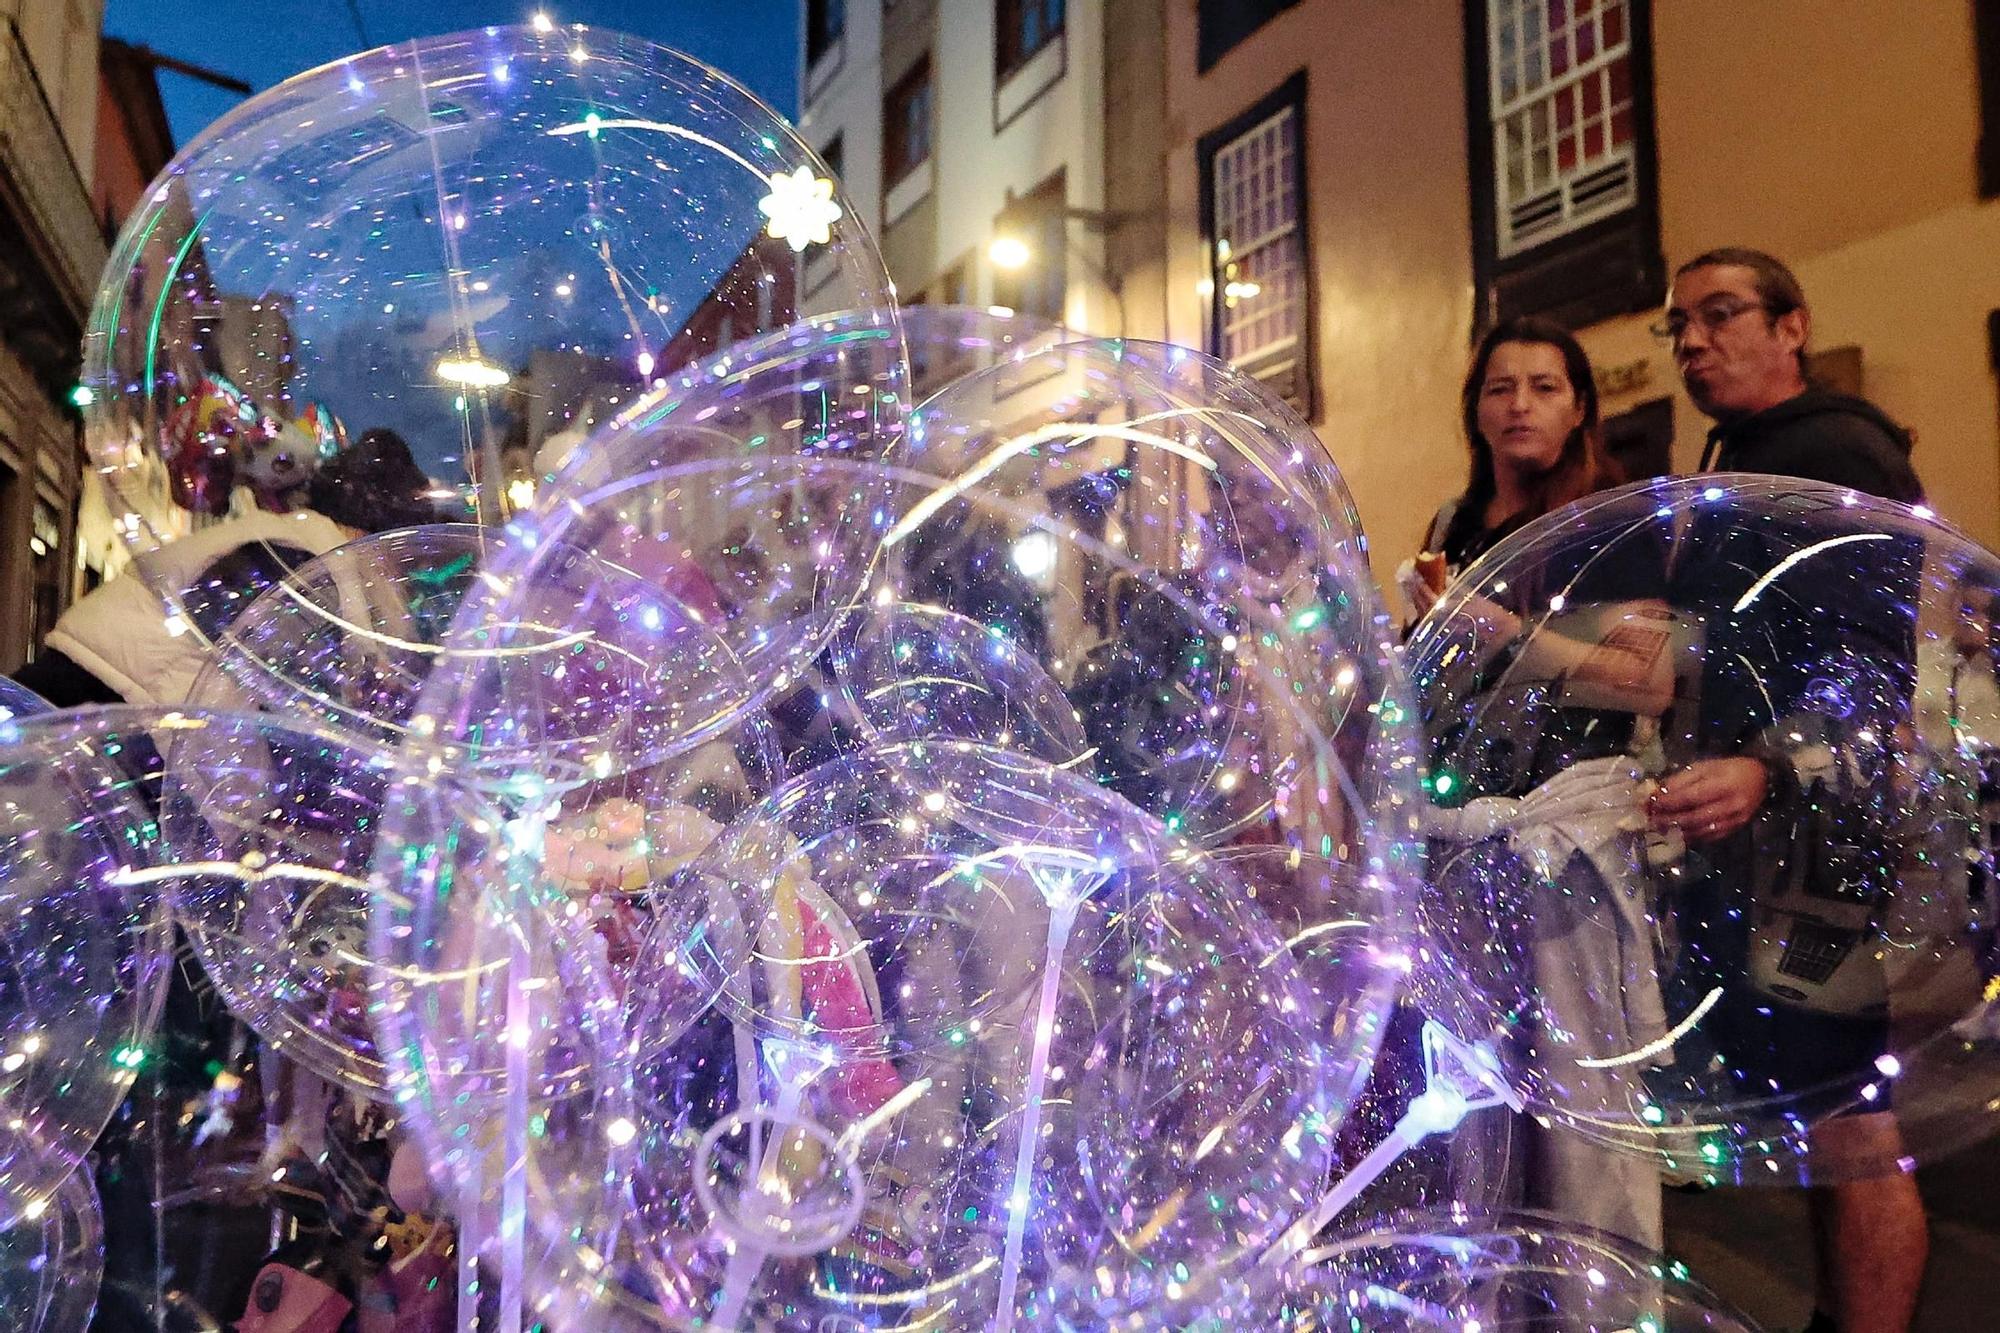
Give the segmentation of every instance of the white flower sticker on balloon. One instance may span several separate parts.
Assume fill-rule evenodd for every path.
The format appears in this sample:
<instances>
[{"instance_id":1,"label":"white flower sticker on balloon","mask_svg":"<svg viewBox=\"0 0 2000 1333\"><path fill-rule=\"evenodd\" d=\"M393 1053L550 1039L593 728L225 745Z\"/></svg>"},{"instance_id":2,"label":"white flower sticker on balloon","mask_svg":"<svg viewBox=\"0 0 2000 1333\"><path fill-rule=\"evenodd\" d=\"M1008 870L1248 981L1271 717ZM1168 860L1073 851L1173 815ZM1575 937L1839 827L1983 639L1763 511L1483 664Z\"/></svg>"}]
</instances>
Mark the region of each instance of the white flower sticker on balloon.
<instances>
[{"instance_id":1,"label":"white flower sticker on balloon","mask_svg":"<svg viewBox=\"0 0 2000 1333\"><path fill-rule=\"evenodd\" d=\"M787 242L795 252L803 252L809 244L825 244L830 241L832 225L842 217L842 209L833 197L833 182L828 178L816 176L809 167L802 166L789 173L774 173L769 176L770 193L759 201L759 209L769 219L768 236Z\"/></svg>"}]
</instances>

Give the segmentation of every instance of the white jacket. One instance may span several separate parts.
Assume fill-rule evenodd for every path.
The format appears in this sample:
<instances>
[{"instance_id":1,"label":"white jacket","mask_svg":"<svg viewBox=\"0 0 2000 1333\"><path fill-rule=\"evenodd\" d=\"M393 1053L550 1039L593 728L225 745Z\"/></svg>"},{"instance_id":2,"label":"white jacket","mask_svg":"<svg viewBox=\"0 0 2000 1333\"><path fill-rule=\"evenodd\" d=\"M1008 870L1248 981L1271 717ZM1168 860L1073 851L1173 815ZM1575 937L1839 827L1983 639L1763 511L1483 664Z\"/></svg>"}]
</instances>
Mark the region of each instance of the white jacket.
<instances>
[{"instance_id":1,"label":"white jacket","mask_svg":"<svg viewBox=\"0 0 2000 1333\"><path fill-rule=\"evenodd\" d=\"M47 636L46 645L70 658L130 703L173 707L184 702L207 659L208 643L177 612L178 591L192 588L209 566L239 547L258 541L300 548L317 557L347 542L348 531L314 511L287 514L254 513L206 528L137 556L128 569L69 608Z\"/></svg>"}]
</instances>

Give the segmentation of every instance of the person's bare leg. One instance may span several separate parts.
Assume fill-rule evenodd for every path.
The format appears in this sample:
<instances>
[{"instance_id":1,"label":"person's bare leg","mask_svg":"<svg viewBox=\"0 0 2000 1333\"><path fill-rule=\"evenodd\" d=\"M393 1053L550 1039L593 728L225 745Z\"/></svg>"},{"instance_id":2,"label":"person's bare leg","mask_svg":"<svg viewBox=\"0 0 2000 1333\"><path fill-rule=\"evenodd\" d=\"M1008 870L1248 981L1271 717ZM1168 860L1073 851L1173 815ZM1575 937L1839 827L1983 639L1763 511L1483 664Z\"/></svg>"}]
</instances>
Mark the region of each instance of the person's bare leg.
<instances>
[{"instance_id":1,"label":"person's bare leg","mask_svg":"<svg viewBox=\"0 0 2000 1333\"><path fill-rule=\"evenodd\" d=\"M1914 1176L1894 1171L1812 1190L1809 1198L1819 1267L1816 1286L1840 1333L1909 1333L1921 1290L1929 1244L1927 1218ZM1812 1150L1828 1162L1893 1162L1903 1155L1900 1134L1892 1112L1839 1118L1818 1126L1811 1134Z\"/></svg>"}]
</instances>

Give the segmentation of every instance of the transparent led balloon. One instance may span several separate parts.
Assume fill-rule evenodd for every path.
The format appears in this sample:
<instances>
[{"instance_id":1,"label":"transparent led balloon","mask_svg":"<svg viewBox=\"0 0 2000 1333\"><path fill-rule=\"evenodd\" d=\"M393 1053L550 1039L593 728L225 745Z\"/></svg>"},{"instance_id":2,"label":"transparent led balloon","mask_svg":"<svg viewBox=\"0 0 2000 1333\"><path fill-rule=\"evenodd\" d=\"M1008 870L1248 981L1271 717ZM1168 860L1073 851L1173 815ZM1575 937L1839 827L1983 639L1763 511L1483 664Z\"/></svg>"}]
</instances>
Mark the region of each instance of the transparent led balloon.
<instances>
[{"instance_id":1,"label":"transparent led balloon","mask_svg":"<svg viewBox=\"0 0 2000 1333\"><path fill-rule=\"evenodd\" d=\"M990 626L934 605L894 603L858 606L843 625L830 651L832 675L853 729L873 741L956 739L985 742L1062 766L1088 761L1089 744L1074 704L1033 655L999 627Z\"/></svg>"},{"instance_id":2,"label":"transparent led balloon","mask_svg":"<svg viewBox=\"0 0 2000 1333\"><path fill-rule=\"evenodd\" d=\"M919 1314L938 1298L927 1282L984 1284L975 1300L1027 1325L1053 1317L1059 1287L1098 1316L1125 1319L1196 1298L1220 1269L1246 1260L1319 1202L1328 1168L1284 1156L1328 1150L1403 962L1395 947L1415 775L1408 716L1345 497L1308 431L1279 404L1220 365L1173 349L1081 346L1004 357L932 394L911 424L867 414L888 381L849 384L842 430L759 463L729 443L796 405L804 384L828 395L868 344L835 321L731 352L611 425L519 540L477 623L506 624L555 544L684 552L729 570L679 534L778 521L735 605L720 596L721 628L796 764L829 760L723 832L672 893L701 924L685 954L700 1011L670 985L667 1017L634 1033L681 1032L672 1047L640 1054L626 1142L565 1125L564 1142L606 1158L598 1173L617 1183L582 1246L549 1261L602 1297L644 1272L656 1307L724 1323L795 1288L800 1265L888 1208L967 1259L884 1240L869 1280L883 1307ZM1189 877L1211 888L1158 898L1231 918L1161 945L1165 976L1199 977L1238 955L1166 956L1192 941L1251 931L1257 968L1296 977L1295 1005L1340 1013L1298 1052L1284 1035L1251 1044L1271 1059L1307 1058L1318 1082L1270 1179L1195 1200L1166 1157L1216 1155L1232 1134L1173 1063L1200 1047L1196 1009L1129 1016L1086 1076L1089 1051L1045 1065L1084 1088L1094 1119L1044 1088L1008 1095L986 1052L1022 1035L1006 1018L1045 977L1053 916L1032 877L980 911L894 913L884 905L947 870L952 847L933 847L884 881L904 839L936 826L1015 862L1027 848L1088 849L1112 831L1140 826L1171 884ZM1015 1169L957 1126L880 1173L842 1164L848 1131L898 1138L900 1120L866 1123L933 1067L959 1071L978 1056L989 1066L950 1076L996 1105L1010 1095L1063 1121L1056 1171L1076 1251L1048 1252L992 1223ZM1214 887L1200 845L1278 849L1261 891L1304 901L1318 882L1342 892L1310 915L1258 914L1248 884ZM1155 700L1121 698L1097 667L1110 661L1195 699L1171 728L1147 725ZM1126 1096L1156 1082L1185 1088L1192 1146ZM985 971L976 985L901 992L893 977L965 955ZM1180 1244L1186 1278L1093 1249L1109 1242L1142 1249ZM958 1204L947 1217L908 1189L918 1159ZM897 662L898 628L923 628L932 656ZM1060 744L1038 753L1032 727L1016 732L998 717L1034 721ZM817 811L840 838L787 831ZM937 771L937 755L964 751L970 777ZM929 897L972 892L946 873ZM802 1172L770 1179L769 1151ZM1270 1101L1242 1086L1246 1116ZM1309 927L1320 949L1288 948Z\"/></svg>"},{"instance_id":3,"label":"transparent led balloon","mask_svg":"<svg viewBox=\"0 0 2000 1333\"><path fill-rule=\"evenodd\" d=\"M1555 1216L1530 1213L1486 1214L1443 1210L1394 1216L1365 1236L1341 1240L1300 1257L1304 1270L1288 1295L1272 1303L1273 1326L1297 1329L1356 1327L1393 1333L1542 1333L1755 1333L1755 1325L1692 1277L1685 1265L1623 1239Z\"/></svg>"},{"instance_id":4,"label":"transparent led balloon","mask_svg":"<svg viewBox=\"0 0 2000 1333\"><path fill-rule=\"evenodd\" d=\"M1270 923L1247 908L1241 884L1161 826L1097 784L995 748L945 740L866 748L796 779L731 827L690 871L686 890L724 904L688 963L715 980L719 1003L676 1044L636 1067L632 1161L614 1196L630 1209L628 1249L607 1254L614 1288L643 1293L668 1317L735 1326L794 1309L868 1326L933 1318L958 1326L1037 1327L1128 1322L1199 1295L1222 1273L1252 1261L1320 1190L1330 1147L1329 1075L1350 1074L1321 1047L1326 1010Z\"/></svg>"},{"instance_id":5,"label":"transparent led balloon","mask_svg":"<svg viewBox=\"0 0 2000 1333\"><path fill-rule=\"evenodd\" d=\"M145 799L150 778L146 738L88 711L77 715L47 714L10 723L0 745L0 909L4 911L6 946L0 953L0 1195L0 1227L33 1220L52 1206L52 1196L88 1151L147 1058L162 993L167 955L166 915L145 874L161 852Z\"/></svg>"},{"instance_id":6,"label":"transparent led balloon","mask_svg":"<svg viewBox=\"0 0 2000 1333\"><path fill-rule=\"evenodd\" d=\"M418 829L475 858L501 838L501 816L442 768L406 761L384 747L282 720L225 714L178 713L165 724L160 827L168 853L147 878L167 884L177 916L230 1009L276 1051L353 1093L388 1100L403 1088L378 1036L385 1005L435 1018L438 1008L505 979L513 917L451 919L467 936L413 932L407 921L418 912L407 886L438 849L383 837L385 828ZM634 988L673 957L694 924L671 902L659 908L641 895L649 865L690 858L706 841L674 847L661 820L626 833L606 817L557 825L548 830L547 888L603 923L602 935L587 935L602 976L613 963ZM468 1045L454 1050L449 1075L459 1081L504 1078L506 1050ZM502 911L511 886L505 863L486 867L473 899L480 910ZM449 968L426 965L432 951L483 948ZM704 817L690 812L684 819L712 832Z\"/></svg>"},{"instance_id":7,"label":"transparent led balloon","mask_svg":"<svg viewBox=\"0 0 2000 1333\"><path fill-rule=\"evenodd\" d=\"M630 1010L639 994L666 1000L671 981L662 962L685 941L649 927L648 902L635 894L590 894L543 870L547 811L518 814L406 773L396 788L377 861L386 890L374 898L369 937L378 964L371 972L370 1007L385 1059L386 1093L415 1149L414 1182L428 1178L469 1253L494 1256L494 1288L523 1299L520 1238L563 1236L566 1254L595 1233L606 1156L629 1142ZM578 853L571 847L546 859L566 862Z\"/></svg>"},{"instance_id":8,"label":"transparent led balloon","mask_svg":"<svg viewBox=\"0 0 2000 1333\"><path fill-rule=\"evenodd\" d=\"M1431 743L1426 1002L1468 1036L1492 1038L1529 1105L1570 1143L1595 1140L1692 1178L1821 1182L1902 1169L1990 1132L2000 1069L1990 985L1995 970L1990 727L1996 668L1991 632L2000 561L1924 511L1792 479L1710 476L1632 486L1541 519L1484 558L1420 627L1410 655ZM1590 1188L1582 1164L1558 1195Z\"/></svg>"},{"instance_id":9,"label":"transparent led balloon","mask_svg":"<svg viewBox=\"0 0 2000 1333\"><path fill-rule=\"evenodd\" d=\"M890 289L876 249L822 164L774 111L718 71L641 39L579 26L519 25L424 39L328 63L252 98L187 145L129 221L101 286L86 348L89 450L108 482L120 528L138 550L175 542L216 519L310 510L364 531L468 515L495 522L528 503L596 421L616 414L676 368L710 355L745 330L779 328L808 306L857 311L893 328ZM141 567L169 599L181 594L165 571Z\"/></svg>"},{"instance_id":10,"label":"transparent led balloon","mask_svg":"<svg viewBox=\"0 0 2000 1333\"><path fill-rule=\"evenodd\" d=\"M97 1301L104 1264L104 1232L98 1197L87 1168L73 1171L32 1217L25 1217L0 1233L0 1308L5 1308L11 1325L23 1333L75 1333L88 1327Z\"/></svg>"},{"instance_id":11,"label":"transparent led balloon","mask_svg":"<svg viewBox=\"0 0 2000 1333\"><path fill-rule=\"evenodd\" d=\"M257 590L218 633L207 665L188 697L196 707L288 713L369 741L396 745L409 738L411 715L439 656L438 646L469 585L481 573L490 539L484 530L470 524L438 524L363 537L289 570L278 588Z\"/></svg>"},{"instance_id":12,"label":"transparent led balloon","mask_svg":"<svg viewBox=\"0 0 2000 1333\"><path fill-rule=\"evenodd\" d=\"M1089 746L1088 771L1168 825L1209 846L1272 842L1368 868L1380 888L1405 871L1414 767L1408 714L1351 508L1318 440L1283 404L1233 370L1185 349L1138 343L1073 344L1005 362L964 378L927 400L912 426L908 492L884 540L873 596L946 608L1007 638L1066 692Z\"/></svg>"},{"instance_id":13,"label":"transparent led balloon","mask_svg":"<svg viewBox=\"0 0 2000 1333\"><path fill-rule=\"evenodd\" d=\"M519 589L541 584L553 544L577 546L636 571L716 630L758 695L794 689L817 674L811 664L861 590L899 493L895 480L875 467L900 459L909 402L977 369L1025 358L1055 336L1046 323L970 310L924 307L902 312L900 337L874 310L842 311L735 345L671 377L659 388L608 421L550 482L526 539L495 566L509 583L484 598L489 614L506 619ZM787 748L817 751L805 737L794 735Z\"/></svg>"},{"instance_id":14,"label":"transparent led balloon","mask_svg":"<svg viewBox=\"0 0 2000 1333\"><path fill-rule=\"evenodd\" d=\"M458 778L496 790L544 793L646 767L647 789L722 817L768 789L777 760L767 723L738 721L751 686L698 611L627 570L572 548L553 552L531 591L510 601L504 623L479 620L498 543L492 530L461 524L406 529L356 540L303 566L244 611L220 638L189 700L197 706L300 715L363 743L415 746ZM676 755L671 772L658 761Z\"/></svg>"},{"instance_id":15,"label":"transparent led balloon","mask_svg":"<svg viewBox=\"0 0 2000 1333\"><path fill-rule=\"evenodd\" d=\"M395 889L370 879L385 810L399 779L395 754L382 747L283 720L224 714L185 713L167 722L159 747L164 760L159 821L167 853L153 878L164 885L208 975L236 1014L271 1048L337 1084L370 1097L382 1095L387 1077L369 1014L369 989L375 962L369 939L370 908L377 894Z\"/></svg>"},{"instance_id":16,"label":"transparent led balloon","mask_svg":"<svg viewBox=\"0 0 2000 1333\"><path fill-rule=\"evenodd\" d=\"M847 313L739 344L672 380L600 430L543 492L537 513L511 524L512 539L490 566L493 577L466 611L468 627L516 619L513 603L561 575L563 552L577 549L630 570L688 609L735 657L754 702L797 681L861 590L894 494L877 467L900 450L908 395L905 349L896 329L871 315Z\"/></svg>"},{"instance_id":17,"label":"transparent led balloon","mask_svg":"<svg viewBox=\"0 0 2000 1333\"><path fill-rule=\"evenodd\" d=\"M0 677L0 727L16 719L50 711L51 705L37 694L8 678Z\"/></svg>"},{"instance_id":18,"label":"transparent led balloon","mask_svg":"<svg viewBox=\"0 0 2000 1333\"><path fill-rule=\"evenodd\" d=\"M1507 1202L1510 1116L1473 1113L1445 1130L1404 1145L1378 1167L1368 1156L1386 1142L1433 1080L1436 1052L1424 1044L1424 1015L1395 1001L1411 959L1395 920L1382 918L1375 893L1356 867L1280 845L1250 845L1215 849L1213 859L1240 884L1250 907L1275 927L1325 1011L1328 1048L1349 1053L1343 1068L1329 1070L1329 1103L1344 1109L1334 1136L1332 1181L1341 1201L1330 1208L1331 1190L1316 1211L1346 1227L1395 1211L1447 1202L1498 1207ZM1318 1220L1293 1238L1303 1244L1326 1223Z\"/></svg>"}]
</instances>

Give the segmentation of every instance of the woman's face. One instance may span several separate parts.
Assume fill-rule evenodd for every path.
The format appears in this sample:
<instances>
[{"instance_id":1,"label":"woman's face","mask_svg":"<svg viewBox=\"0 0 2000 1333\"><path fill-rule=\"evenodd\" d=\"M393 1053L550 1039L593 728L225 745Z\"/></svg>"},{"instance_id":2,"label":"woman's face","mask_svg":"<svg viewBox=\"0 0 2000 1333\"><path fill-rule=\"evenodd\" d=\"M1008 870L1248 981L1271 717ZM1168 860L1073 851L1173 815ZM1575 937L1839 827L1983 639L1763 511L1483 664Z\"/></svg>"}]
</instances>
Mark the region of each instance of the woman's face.
<instances>
[{"instance_id":1,"label":"woman's face","mask_svg":"<svg viewBox=\"0 0 2000 1333\"><path fill-rule=\"evenodd\" d=\"M1477 419L1481 436L1491 449L1496 469L1524 478L1542 475L1558 463L1565 441L1582 423L1584 410L1568 377L1560 349L1545 343L1505 342L1496 347L1488 361L1477 404Z\"/></svg>"}]
</instances>

